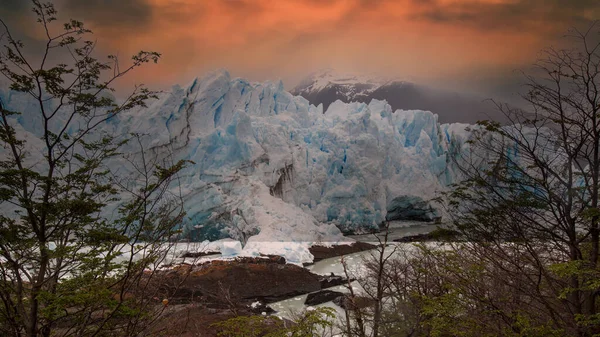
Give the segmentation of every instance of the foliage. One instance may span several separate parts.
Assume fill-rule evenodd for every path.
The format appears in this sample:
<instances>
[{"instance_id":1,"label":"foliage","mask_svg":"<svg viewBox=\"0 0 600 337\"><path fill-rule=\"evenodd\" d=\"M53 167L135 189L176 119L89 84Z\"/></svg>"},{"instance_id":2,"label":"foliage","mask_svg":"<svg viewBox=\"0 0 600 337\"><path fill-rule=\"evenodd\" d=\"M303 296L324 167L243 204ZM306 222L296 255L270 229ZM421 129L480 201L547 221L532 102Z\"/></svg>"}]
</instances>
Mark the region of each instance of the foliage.
<instances>
[{"instance_id":1,"label":"foliage","mask_svg":"<svg viewBox=\"0 0 600 337\"><path fill-rule=\"evenodd\" d=\"M457 229L471 243L461 246L462 263L476 262L486 278L494 281L494 288L502 291L489 290L486 300L495 305L494 310L501 314L499 323L518 335L558 335L589 336L600 333L598 321L600 285L598 277L600 206L599 201L600 179L600 44L595 41L596 24L586 32L574 30L567 36L577 43L576 48L563 50L547 49L537 64L538 76L525 75L527 93L522 97L530 106L525 110L498 103L497 108L506 115L510 126L487 121L472 130L468 153L455 160L465 179L448 193L448 210ZM460 292L462 299L482 300L473 294ZM461 269L454 274L465 277L466 271Z\"/></svg>"},{"instance_id":2,"label":"foliage","mask_svg":"<svg viewBox=\"0 0 600 337\"><path fill-rule=\"evenodd\" d=\"M386 261L381 276L371 272L357 276L359 284L367 284L379 278L384 290L382 310L378 333L382 336L559 336L568 335L559 323L562 317L549 318L549 310L545 305L555 305L558 300L531 288L526 288L528 278L534 275L534 271L516 276L517 266L524 266L528 263L518 263L514 266L496 263L502 260L488 254L490 250L480 248L481 243L461 242L449 243L405 244L396 248L395 255ZM362 309L361 317L369 326L373 326L369 309ZM523 256L518 247L511 251L517 263ZM364 329L364 336L373 336L373 329ZM362 335L353 328L346 336ZM356 327L356 319L352 324ZM354 312L351 317L357 317ZM543 302L540 298L548 300Z\"/></svg>"},{"instance_id":3,"label":"foliage","mask_svg":"<svg viewBox=\"0 0 600 337\"><path fill-rule=\"evenodd\" d=\"M109 56L105 62L93 57L96 43L87 39L91 33L82 22L71 20L57 28L57 12L53 4L32 0L33 11L45 40L44 46L32 53L40 58L28 57L23 43L14 37L4 21L0 20L2 47L0 54L0 74L9 80L12 93L33 99L35 103L25 111L11 111L0 101L0 208L0 334L8 336L111 335L132 335L144 329L144 323L152 320L154 304L147 295L150 271L165 255L164 238L168 238L183 216L180 201L168 189L185 163L148 157L141 146L143 134L120 139L100 130L126 110L146 107L146 101L157 97L156 93L140 86L118 103L112 96L114 82L144 64L158 61L160 53L142 51L133 56L129 66L120 68L117 56ZM40 126L32 135L16 123L18 119L30 120ZM110 169L110 163L118 160L125 163L126 176L122 176ZM128 143L136 151L126 156L119 151ZM112 220L106 216L115 206L117 216ZM68 62L51 61L66 55Z\"/></svg>"},{"instance_id":4,"label":"foliage","mask_svg":"<svg viewBox=\"0 0 600 337\"><path fill-rule=\"evenodd\" d=\"M328 327L332 326L335 315L335 310L328 307L322 307L312 310L307 310L296 320L287 326L283 320L274 316L240 316L232 318L222 322L214 323L212 326L219 329L218 336L223 337L305 337L320 336L319 332Z\"/></svg>"}]
</instances>

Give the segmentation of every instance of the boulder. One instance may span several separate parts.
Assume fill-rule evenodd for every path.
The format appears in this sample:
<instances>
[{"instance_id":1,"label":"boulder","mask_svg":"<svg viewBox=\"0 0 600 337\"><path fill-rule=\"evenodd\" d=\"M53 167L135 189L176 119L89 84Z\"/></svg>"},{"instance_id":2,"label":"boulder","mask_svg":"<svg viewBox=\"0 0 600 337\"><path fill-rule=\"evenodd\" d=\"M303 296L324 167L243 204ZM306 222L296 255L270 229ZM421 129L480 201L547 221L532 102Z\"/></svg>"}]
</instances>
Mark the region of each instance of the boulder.
<instances>
[{"instance_id":1,"label":"boulder","mask_svg":"<svg viewBox=\"0 0 600 337\"><path fill-rule=\"evenodd\" d=\"M333 303L344 309L349 310L355 310L370 307L375 305L376 301L371 298L363 296L356 296L352 299L348 293L343 296L338 297L333 299Z\"/></svg>"},{"instance_id":2,"label":"boulder","mask_svg":"<svg viewBox=\"0 0 600 337\"><path fill-rule=\"evenodd\" d=\"M344 277L336 275L332 273L331 275L327 276L320 276L319 278L321 286L321 290L322 289L330 288L335 286L344 285L348 283L348 279Z\"/></svg>"},{"instance_id":3,"label":"boulder","mask_svg":"<svg viewBox=\"0 0 600 337\"><path fill-rule=\"evenodd\" d=\"M276 311L269 306L262 302L258 301L257 301L247 305L248 310L252 313L255 314L263 314L261 313L272 314L276 312Z\"/></svg>"},{"instance_id":4,"label":"boulder","mask_svg":"<svg viewBox=\"0 0 600 337\"><path fill-rule=\"evenodd\" d=\"M304 304L310 306L312 306L320 304L331 301L339 297L344 296L344 294L340 292L328 290L322 290L317 292L308 294Z\"/></svg>"}]
</instances>

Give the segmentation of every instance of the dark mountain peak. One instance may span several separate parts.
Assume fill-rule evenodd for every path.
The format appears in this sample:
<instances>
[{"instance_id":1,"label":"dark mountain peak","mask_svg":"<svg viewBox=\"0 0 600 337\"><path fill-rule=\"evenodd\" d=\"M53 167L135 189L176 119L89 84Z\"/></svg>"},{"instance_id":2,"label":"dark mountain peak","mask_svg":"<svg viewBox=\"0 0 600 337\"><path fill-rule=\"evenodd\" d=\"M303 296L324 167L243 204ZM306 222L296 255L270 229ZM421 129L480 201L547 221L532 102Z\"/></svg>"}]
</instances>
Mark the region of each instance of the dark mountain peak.
<instances>
[{"instance_id":1,"label":"dark mountain peak","mask_svg":"<svg viewBox=\"0 0 600 337\"><path fill-rule=\"evenodd\" d=\"M338 100L345 102L358 102L369 103L372 99L385 100L390 104L393 110L425 110L438 114L440 123L449 123L453 122L474 123L479 120L492 119L502 122L505 117L495 110L493 105L482 98L465 93L436 89L411 82L397 79L387 79L375 76L355 75L341 75L332 69L326 69L311 74L290 92L295 95L303 96L312 104L316 105L323 104L324 110L328 108L330 104Z\"/></svg>"}]
</instances>

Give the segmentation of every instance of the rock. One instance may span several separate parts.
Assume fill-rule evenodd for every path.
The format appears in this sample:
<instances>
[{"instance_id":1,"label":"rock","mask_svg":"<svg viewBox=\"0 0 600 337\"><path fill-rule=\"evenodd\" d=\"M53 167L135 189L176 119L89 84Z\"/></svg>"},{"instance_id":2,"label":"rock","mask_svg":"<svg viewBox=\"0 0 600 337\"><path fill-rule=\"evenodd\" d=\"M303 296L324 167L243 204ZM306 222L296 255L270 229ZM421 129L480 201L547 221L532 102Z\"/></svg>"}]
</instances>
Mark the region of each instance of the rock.
<instances>
[{"instance_id":1,"label":"rock","mask_svg":"<svg viewBox=\"0 0 600 337\"><path fill-rule=\"evenodd\" d=\"M219 255L221 253L218 251L207 251L203 252L185 252L179 257L184 258L197 258L207 256L215 255Z\"/></svg>"},{"instance_id":2,"label":"rock","mask_svg":"<svg viewBox=\"0 0 600 337\"><path fill-rule=\"evenodd\" d=\"M442 228L438 228L429 233L407 236L392 240L395 242L402 242L406 243L411 242L420 242L443 241L455 241L459 239L460 234L456 231L451 229Z\"/></svg>"},{"instance_id":3,"label":"rock","mask_svg":"<svg viewBox=\"0 0 600 337\"><path fill-rule=\"evenodd\" d=\"M343 296L338 297L333 299L333 303L345 309L350 310L355 310L364 308L372 306L376 303L372 298L361 296L355 296L353 301L348 293Z\"/></svg>"},{"instance_id":4,"label":"rock","mask_svg":"<svg viewBox=\"0 0 600 337\"><path fill-rule=\"evenodd\" d=\"M339 256L345 255L358 252L373 249L377 246L368 243L362 242L357 241L349 245L336 245L328 247L329 246L314 245L309 248L310 253L314 256L314 263L324 259Z\"/></svg>"},{"instance_id":5,"label":"rock","mask_svg":"<svg viewBox=\"0 0 600 337\"><path fill-rule=\"evenodd\" d=\"M287 262L285 258L285 257L277 255L261 254L259 255L262 257L268 258L271 262L278 264L286 264Z\"/></svg>"},{"instance_id":6,"label":"rock","mask_svg":"<svg viewBox=\"0 0 600 337\"><path fill-rule=\"evenodd\" d=\"M304 304L307 305L311 306L320 304L331 301L339 297L344 296L344 294L340 292L328 290L322 290L317 292L308 294Z\"/></svg>"},{"instance_id":7,"label":"rock","mask_svg":"<svg viewBox=\"0 0 600 337\"><path fill-rule=\"evenodd\" d=\"M276 311L266 304L259 301L256 301L247 306L249 311L252 313L257 314L262 314L263 312L267 314L271 314L276 312Z\"/></svg>"},{"instance_id":8,"label":"rock","mask_svg":"<svg viewBox=\"0 0 600 337\"><path fill-rule=\"evenodd\" d=\"M397 242L409 243L414 242L427 242L434 241L433 237L428 233L426 234L421 234L405 236L400 238L395 239L392 241Z\"/></svg>"},{"instance_id":9,"label":"rock","mask_svg":"<svg viewBox=\"0 0 600 337\"><path fill-rule=\"evenodd\" d=\"M332 274L328 276L320 276L319 279L321 285L321 289L323 289L330 288L335 286L344 285L348 283L348 279L341 276L336 275Z\"/></svg>"},{"instance_id":10,"label":"rock","mask_svg":"<svg viewBox=\"0 0 600 337\"><path fill-rule=\"evenodd\" d=\"M165 274L165 277L169 277L171 286L164 289L166 293L163 297L168 298L177 303L188 303L196 301L201 296L212 301L218 302L260 300L265 303L269 303L312 292L320 290L321 286L319 276L301 267L290 264L282 264L282 260L278 258L259 258L245 257L232 260L214 260L199 265L182 267Z\"/></svg>"}]
</instances>

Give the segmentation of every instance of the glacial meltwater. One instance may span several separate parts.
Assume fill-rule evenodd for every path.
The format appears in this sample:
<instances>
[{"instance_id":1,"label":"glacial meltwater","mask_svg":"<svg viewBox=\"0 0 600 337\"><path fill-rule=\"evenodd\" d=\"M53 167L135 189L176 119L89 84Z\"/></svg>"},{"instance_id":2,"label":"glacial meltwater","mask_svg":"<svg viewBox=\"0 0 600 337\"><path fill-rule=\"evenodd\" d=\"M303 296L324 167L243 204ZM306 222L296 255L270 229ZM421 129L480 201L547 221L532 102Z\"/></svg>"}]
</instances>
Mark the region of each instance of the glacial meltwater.
<instances>
[{"instance_id":1,"label":"glacial meltwater","mask_svg":"<svg viewBox=\"0 0 600 337\"><path fill-rule=\"evenodd\" d=\"M340 257L335 257L322 260L306 267L314 273L322 275L328 275L332 274L344 276L344 268L342 264L342 258L346 263L346 265L351 274L356 275L361 273L364 259L375 251L371 250L351 254ZM393 240L402 237L428 233L437 228L435 225L412 221L391 221L388 237L388 243L398 245L412 245L409 243L394 243ZM277 312L277 316L288 318L294 317L294 313L298 313L308 308L304 303L308 294L306 294L292 298L269 304ZM356 240L375 244L379 244L376 235L383 242L384 233L378 233L376 234L367 234L348 236ZM314 307L328 306L336 309L339 317L344 317L344 310L331 302L327 302ZM337 286L327 289L342 292L348 292L344 286ZM360 292L359 286L355 281L351 284Z\"/></svg>"}]
</instances>

